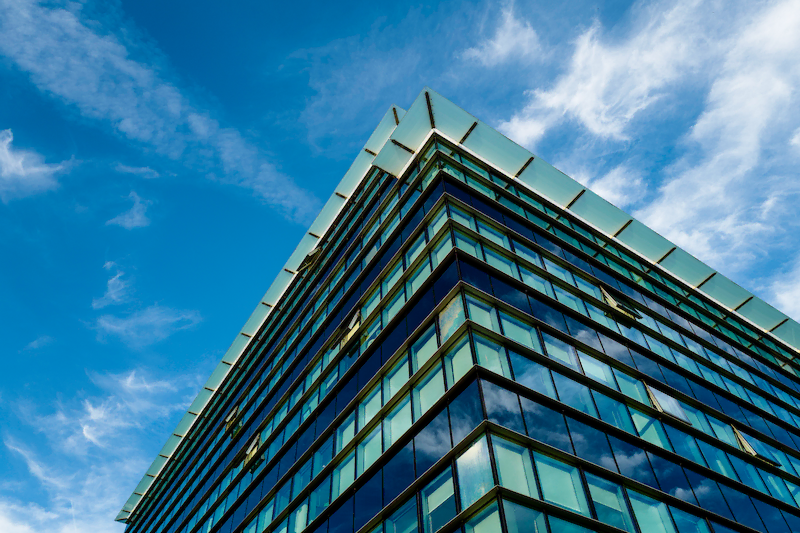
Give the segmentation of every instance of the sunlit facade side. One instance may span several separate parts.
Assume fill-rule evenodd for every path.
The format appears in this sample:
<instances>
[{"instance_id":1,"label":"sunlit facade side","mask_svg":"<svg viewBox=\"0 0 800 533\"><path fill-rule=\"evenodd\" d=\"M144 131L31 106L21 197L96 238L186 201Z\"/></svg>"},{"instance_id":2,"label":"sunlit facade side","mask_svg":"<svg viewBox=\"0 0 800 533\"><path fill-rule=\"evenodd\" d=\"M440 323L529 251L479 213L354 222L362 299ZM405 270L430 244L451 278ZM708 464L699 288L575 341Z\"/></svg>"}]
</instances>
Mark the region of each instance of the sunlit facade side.
<instances>
[{"instance_id":1,"label":"sunlit facade side","mask_svg":"<svg viewBox=\"0 0 800 533\"><path fill-rule=\"evenodd\" d=\"M681 278L671 275L571 210L578 198L565 206L538 192L466 146L474 125L457 141L436 130L435 117L426 92L431 124L418 150L394 141L394 148L408 153L399 172L397 162L377 155L313 250L300 261L289 284L197 421L176 446L176 451L125 518L129 533L246 533L577 532L800 532L800 383L794 369L794 348L762 333L747 334L748 323ZM532 166L533 157L516 174Z\"/></svg>"}]
</instances>

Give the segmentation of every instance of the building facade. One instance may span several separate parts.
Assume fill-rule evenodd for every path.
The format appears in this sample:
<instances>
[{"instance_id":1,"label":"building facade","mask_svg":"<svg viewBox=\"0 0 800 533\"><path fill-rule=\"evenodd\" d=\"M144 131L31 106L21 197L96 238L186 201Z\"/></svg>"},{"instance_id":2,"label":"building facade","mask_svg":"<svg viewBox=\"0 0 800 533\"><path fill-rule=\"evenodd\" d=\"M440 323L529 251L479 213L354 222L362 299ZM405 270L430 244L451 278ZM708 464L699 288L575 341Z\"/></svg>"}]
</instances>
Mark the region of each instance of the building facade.
<instances>
[{"instance_id":1,"label":"building facade","mask_svg":"<svg viewBox=\"0 0 800 533\"><path fill-rule=\"evenodd\" d=\"M799 325L427 88L406 112L396 106L390 110L119 515L130 533L377 533L541 533L602 532L659 533L800 532L800 362L796 361Z\"/></svg>"}]
</instances>

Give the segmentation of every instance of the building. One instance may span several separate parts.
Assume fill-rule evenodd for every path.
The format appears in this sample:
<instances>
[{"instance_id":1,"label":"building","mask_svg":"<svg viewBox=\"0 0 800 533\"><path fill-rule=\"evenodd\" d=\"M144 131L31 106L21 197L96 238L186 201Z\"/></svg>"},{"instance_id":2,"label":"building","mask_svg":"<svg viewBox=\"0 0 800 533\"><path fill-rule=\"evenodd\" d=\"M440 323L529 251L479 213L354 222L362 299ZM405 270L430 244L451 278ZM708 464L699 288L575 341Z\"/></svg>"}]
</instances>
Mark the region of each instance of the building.
<instances>
[{"instance_id":1,"label":"building","mask_svg":"<svg viewBox=\"0 0 800 533\"><path fill-rule=\"evenodd\" d=\"M426 88L407 111L392 106L119 515L129 533L298 532L322 533L545 532L719 533L755 531L800 532L800 332L798 324L434 92Z\"/></svg>"}]
</instances>

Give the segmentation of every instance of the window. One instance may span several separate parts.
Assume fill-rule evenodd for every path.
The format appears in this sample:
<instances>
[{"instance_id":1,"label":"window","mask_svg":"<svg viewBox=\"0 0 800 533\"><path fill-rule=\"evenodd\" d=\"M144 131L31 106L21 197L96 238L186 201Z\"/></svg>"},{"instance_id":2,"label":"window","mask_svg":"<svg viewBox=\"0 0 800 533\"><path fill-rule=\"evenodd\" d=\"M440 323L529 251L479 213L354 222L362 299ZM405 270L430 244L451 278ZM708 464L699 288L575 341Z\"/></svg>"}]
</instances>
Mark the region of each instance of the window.
<instances>
[{"instance_id":1,"label":"window","mask_svg":"<svg viewBox=\"0 0 800 533\"><path fill-rule=\"evenodd\" d=\"M465 316L461 293L458 293L442 310L438 316L438 324L443 344L465 320Z\"/></svg>"},{"instance_id":2,"label":"window","mask_svg":"<svg viewBox=\"0 0 800 533\"><path fill-rule=\"evenodd\" d=\"M482 510L465 524L465 529L466 533L493 533L501 531L501 527L498 506L496 502L494 502Z\"/></svg>"},{"instance_id":3,"label":"window","mask_svg":"<svg viewBox=\"0 0 800 533\"><path fill-rule=\"evenodd\" d=\"M516 492L535 498L539 497L530 456L528 449L495 436L492 437L493 448L500 480L500 485Z\"/></svg>"},{"instance_id":4,"label":"window","mask_svg":"<svg viewBox=\"0 0 800 533\"><path fill-rule=\"evenodd\" d=\"M445 390L443 374L441 364L427 372L429 373L416 385L413 392L414 398L414 419L417 420L432 407L435 402L443 395Z\"/></svg>"},{"instance_id":5,"label":"window","mask_svg":"<svg viewBox=\"0 0 800 533\"><path fill-rule=\"evenodd\" d=\"M225 419L225 431L231 435L231 438L233 438L237 435L243 424L243 418L236 420L239 413L239 406L234 407Z\"/></svg>"},{"instance_id":6,"label":"window","mask_svg":"<svg viewBox=\"0 0 800 533\"><path fill-rule=\"evenodd\" d=\"M641 318L641 316L635 308L621 299L617 300L608 292L602 287L600 287L605 303L607 304L624 317L633 320L637 320Z\"/></svg>"},{"instance_id":7,"label":"window","mask_svg":"<svg viewBox=\"0 0 800 533\"><path fill-rule=\"evenodd\" d=\"M467 309L471 320L495 332L499 332L499 325L496 311L491 305L468 294L466 297L467 303Z\"/></svg>"},{"instance_id":8,"label":"window","mask_svg":"<svg viewBox=\"0 0 800 533\"><path fill-rule=\"evenodd\" d=\"M583 490L578 468L534 452L535 463L542 486L543 500L587 516L589 515L589 507Z\"/></svg>"},{"instance_id":9,"label":"window","mask_svg":"<svg viewBox=\"0 0 800 533\"><path fill-rule=\"evenodd\" d=\"M780 463L775 458L771 451L762 443L758 440L742 433L736 427L732 427L739 448L749 454L774 466L781 467Z\"/></svg>"},{"instance_id":10,"label":"window","mask_svg":"<svg viewBox=\"0 0 800 533\"><path fill-rule=\"evenodd\" d=\"M630 513L627 505L622 487L612 482L608 481L587 473L586 476L589 489L589 493L594 505L598 520L609 525L634 533L635 531Z\"/></svg>"},{"instance_id":11,"label":"window","mask_svg":"<svg viewBox=\"0 0 800 533\"><path fill-rule=\"evenodd\" d=\"M424 522L424 529L425 533L434 533L449 521L456 516L456 507L453 482L451 469L449 467L424 488L421 493L422 503L422 510Z\"/></svg>"},{"instance_id":12,"label":"window","mask_svg":"<svg viewBox=\"0 0 800 533\"><path fill-rule=\"evenodd\" d=\"M659 411L671 416L683 422L691 425L691 422L688 416L683 409L679 401L664 393L659 390L646 385L648 396L653 407Z\"/></svg>"},{"instance_id":13,"label":"window","mask_svg":"<svg viewBox=\"0 0 800 533\"><path fill-rule=\"evenodd\" d=\"M633 491L628 491L634 513L641 530L650 533L675 533L666 504L652 499L648 497Z\"/></svg>"},{"instance_id":14,"label":"window","mask_svg":"<svg viewBox=\"0 0 800 533\"><path fill-rule=\"evenodd\" d=\"M489 455L486 436L482 436L456 460L456 464L458 475L462 508L467 507L476 501L490 490L494 484Z\"/></svg>"},{"instance_id":15,"label":"window","mask_svg":"<svg viewBox=\"0 0 800 533\"><path fill-rule=\"evenodd\" d=\"M251 474L263 461L263 455L258 454L262 441L261 436L259 433L248 447L246 451L246 455L243 464L249 467Z\"/></svg>"}]
</instances>

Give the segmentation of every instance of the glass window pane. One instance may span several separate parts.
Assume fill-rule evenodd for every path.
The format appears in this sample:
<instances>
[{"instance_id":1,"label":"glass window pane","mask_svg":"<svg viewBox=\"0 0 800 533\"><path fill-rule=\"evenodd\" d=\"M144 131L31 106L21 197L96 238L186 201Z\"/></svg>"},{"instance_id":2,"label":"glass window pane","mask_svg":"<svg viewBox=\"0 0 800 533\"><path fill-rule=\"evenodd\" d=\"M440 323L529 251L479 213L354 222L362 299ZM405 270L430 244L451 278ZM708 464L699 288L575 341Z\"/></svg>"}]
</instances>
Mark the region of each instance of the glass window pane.
<instances>
[{"instance_id":1,"label":"glass window pane","mask_svg":"<svg viewBox=\"0 0 800 533\"><path fill-rule=\"evenodd\" d=\"M394 513L385 521L384 525L386 533L416 533L419 531L418 527L417 510L416 497L412 496L410 500Z\"/></svg>"},{"instance_id":2,"label":"glass window pane","mask_svg":"<svg viewBox=\"0 0 800 533\"><path fill-rule=\"evenodd\" d=\"M432 324L414 343L410 349L414 372L418 371L430 358L437 349L437 344L435 327Z\"/></svg>"},{"instance_id":3,"label":"glass window pane","mask_svg":"<svg viewBox=\"0 0 800 533\"><path fill-rule=\"evenodd\" d=\"M444 356L446 374L448 387L450 387L464 375L473 365L470 345L468 336L464 335L457 340Z\"/></svg>"},{"instance_id":4,"label":"glass window pane","mask_svg":"<svg viewBox=\"0 0 800 533\"><path fill-rule=\"evenodd\" d=\"M474 443L456 460L462 508L466 508L476 501L492 488L494 484L486 437L484 435Z\"/></svg>"},{"instance_id":5,"label":"glass window pane","mask_svg":"<svg viewBox=\"0 0 800 533\"><path fill-rule=\"evenodd\" d=\"M500 312L500 320L503 330L505 336L537 352L542 353L542 349L536 328L522 321L503 312Z\"/></svg>"},{"instance_id":6,"label":"glass window pane","mask_svg":"<svg viewBox=\"0 0 800 533\"><path fill-rule=\"evenodd\" d=\"M680 402L677 400L657 389L650 387L649 389L656 404L654 407L687 423L691 423L688 417L681 406Z\"/></svg>"},{"instance_id":7,"label":"glass window pane","mask_svg":"<svg viewBox=\"0 0 800 533\"><path fill-rule=\"evenodd\" d=\"M608 365L583 352L578 351L578 356L585 375L612 388L617 389L616 382L614 379L612 368Z\"/></svg>"},{"instance_id":8,"label":"glass window pane","mask_svg":"<svg viewBox=\"0 0 800 533\"><path fill-rule=\"evenodd\" d=\"M635 409L630 409L631 414L639 436L651 443L671 451L672 449L667 438L666 434L660 421L649 416Z\"/></svg>"},{"instance_id":9,"label":"glass window pane","mask_svg":"<svg viewBox=\"0 0 800 533\"><path fill-rule=\"evenodd\" d=\"M510 244L508 238L504 233L478 219L477 229L478 227L478 233L495 243L505 248L510 249Z\"/></svg>"},{"instance_id":10,"label":"glass window pane","mask_svg":"<svg viewBox=\"0 0 800 533\"><path fill-rule=\"evenodd\" d=\"M456 516L456 507L452 474L450 467L441 474L426 486L421 492L423 520L425 533L433 533L439 529L449 521Z\"/></svg>"},{"instance_id":11,"label":"glass window pane","mask_svg":"<svg viewBox=\"0 0 800 533\"><path fill-rule=\"evenodd\" d=\"M451 203L449 206L450 210L450 217L455 221L461 224L474 230L477 230L475 222L473 217Z\"/></svg>"},{"instance_id":12,"label":"glass window pane","mask_svg":"<svg viewBox=\"0 0 800 533\"><path fill-rule=\"evenodd\" d=\"M677 527L678 533L711 533L708 525L704 518L698 517L676 508L668 506Z\"/></svg>"},{"instance_id":13,"label":"glass window pane","mask_svg":"<svg viewBox=\"0 0 800 533\"><path fill-rule=\"evenodd\" d=\"M492 442L501 486L533 498L539 498L530 455L528 449L495 436L492 436Z\"/></svg>"},{"instance_id":14,"label":"glass window pane","mask_svg":"<svg viewBox=\"0 0 800 533\"><path fill-rule=\"evenodd\" d=\"M384 378L383 387L385 393L385 397L387 401L395 395L409 379L410 375L410 369L407 356L405 356L400 359Z\"/></svg>"},{"instance_id":15,"label":"glass window pane","mask_svg":"<svg viewBox=\"0 0 800 533\"><path fill-rule=\"evenodd\" d=\"M500 330L496 312L492 305L476 298L468 294L466 297L468 314L471 320L491 330L499 333Z\"/></svg>"},{"instance_id":16,"label":"glass window pane","mask_svg":"<svg viewBox=\"0 0 800 533\"><path fill-rule=\"evenodd\" d=\"M548 519L551 527L551 531L559 533L592 533L592 530L583 527L578 525L553 516L549 516Z\"/></svg>"},{"instance_id":17,"label":"glass window pane","mask_svg":"<svg viewBox=\"0 0 800 533\"><path fill-rule=\"evenodd\" d=\"M675 533L666 505L634 491L628 491L628 493L635 516L641 531L645 531L648 533Z\"/></svg>"},{"instance_id":18,"label":"glass window pane","mask_svg":"<svg viewBox=\"0 0 800 533\"><path fill-rule=\"evenodd\" d=\"M451 301L443 308L438 317L438 324L443 344L465 320L465 313L461 293L455 295Z\"/></svg>"},{"instance_id":19,"label":"glass window pane","mask_svg":"<svg viewBox=\"0 0 800 533\"><path fill-rule=\"evenodd\" d=\"M414 387L414 419L416 420L431 408L434 403L443 395L445 390L444 381L444 374L442 370L441 363L428 372L424 378Z\"/></svg>"},{"instance_id":20,"label":"glass window pane","mask_svg":"<svg viewBox=\"0 0 800 533\"><path fill-rule=\"evenodd\" d=\"M482 260L482 254L480 244L469 236L459 231L455 231L455 237L456 247L461 250L465 251L469 254Z\"/></svg>"},{"instance_id":21,"label":"glass window pane","mask_svg":"<svg viewBox=\"0 0 800 533\"><path fill-rule=\"evenodd\" d=\"M550 371L547 367L513 351L509 350L510 361L514 372L514 379L521 384L535 391L555 399L556 395Z\"/></svg>"},{"instance_id":22,"label":"glass window pane","mask_svg":"<svg viewBox=\"0 0 800 533\"><path fill-rule=\"evenodd\" d=\"M355 421L355 413L351 413L340 425L337 429L336 435L336 451L339 452L351 441L355 434L355 430L356 426Z\"/></svg>"},{"instance_id":23,"label":"glass window pane","mask_svg":"<svg viewBox=\"0 0 800 533\"><path fill-rule=\"evenodd\" d=\"M357 451L358 461L358 465L357 476L363 474L378 458L382 452L381 429L379 425L358 445Z\"/></svg>"},{"instance_id":24,"label":"glass window pane","mask_svg":"<svg viewBox=\"0 0 800 533\"><path fill-rule=\"evenodd\" d=\"M511 377L508 361L504 347L480 335L476 334L474 338L478 364L494 372L509 378Z\"/></svg>"},{"instance_id":25,"label":"glass window pane","mask_svg":"<svg viewBox=\"0 0 800 533\"><path fill-rule=\"evenodd\" d=\"M353 482L355 478L355 468L356 464L355 457L355 451L352 451L334 470L332 474L332 500L334 499L344 492Z\"/></svg>"},{"instance_id":26,"label":"glass window pane","mask_svg":"<svg viewBox=\"0 0 800 533\"><path fill-rule=\"evenodd\" d=\"M532 438L550 445L568 453L573 453L570 437L563 414L550 408L523 397L520 397L521 403L528 434Z\"/></svg>"},{"instance_id":27,"label":"glass window pane","mask_svg":"<svg viewBox=\"0 0 800 533\"><path fill-rule=\"evenodd\" d=\"M496 252L487 246L485 246L484 249L487 263L493 267L515 278L518 278L515 262L501 254Z\"/></svg>"},{"instance_id":28,"label":"glass window pane","mask_svg":"<svg viewBox=\"0 0 800 533\"><path fill-rule=\"evenodd\" d=\"M378 412L382 406L381 391L381 384L379 381L373 388L364 399L360 402L358 410L358 427L363 428Z\"/></svg>"},{"instance_id":29,"label":"glass window pane","mask_svg":"<svg viewBox=\"0 0 800 533\"><path fill-rule=\"evenodd\" d=\"M632 520L624 495L622 487L612 482L600 478L591 474L585 474L589 488L589 493L594 505L598 520L609 525L634 533L634 528Z\"/></svg>"},{"instance_id":30,"label":"glass window pane","mask_svg":"<svg viewBox=\"0 0 800 533\"><path fill-rule=\"evenodd\" d=\"M587 414L596 417L598 416L589 388L557 372L552 373L559 399L564 403Z\"/></svg>"},{"instance_id":31,"label":"glass window pane","mask_svg":"<svg viewBox=\"0 0 800 533\"><path fill-rule=\"evenodd\" d=\"M412 423L411 400L410 395L406 395L390 413L386 417L383 422L385 448L387 449L404 433L409 429Z\"/></svg>"},{"instance_id":32,"label":"glass window pane","mask_svg":"<svg viewBox=\"0 0 800 533\"><path fill-rule=\"evenodd\" d=\"M598 392L593 390L592 395L600 415L600 419L632 434L636 434L635 429L626 405Z\"/></svg>"},{"instance_id":33,"label":"glass window pane","mask_svg":"<svg viewBox=\"0 0 800 533\"><path fill-rule=\"evenodd\" d=\"M543 499L554 504L585 515L589 516L589 507L581 484L579 471L576 467L562 463L556 460L538 453L534 453L536 467L542 487Z\"/></svg>"},{"instance_id":34,"label":"glass window pane","mask_svg":"<svg viewBox=\"0 0 800 533\"><path fill-rule=\"evenodd\" d=\"M578 368L577 358L573 347L567 343L548 334L542 333L545 349L548 356L566 365L576 369Z\"/></svg>"},{"instance_id":35,"label":"glass window pane","mask_svg":"<svg viewBox=\"0 0 800 533\"><path fill-rule=\"evenodd\" d=\"M542 512L529 508L508 500L503 500L503 507L505 514L508 529L508 533L547 533L547 528L545 522L545 516Z\"/></svg>"},{"instance_id":36,"label":"glass window pane","mask_svg":"<svg viewBox=\"0 0 800 533\"><path fill-rule=\"evenodd\" d=\"M466 533L496 533L501 531L499 511L497 503L493 502L491 505L481 511L467 522L465 526Z\"/></svg>"}]
</instances>

